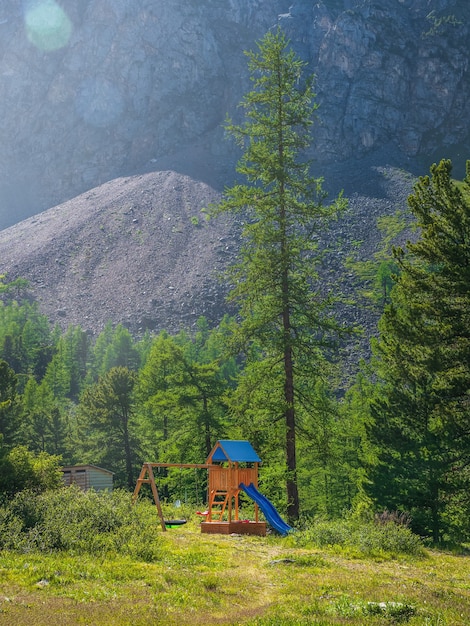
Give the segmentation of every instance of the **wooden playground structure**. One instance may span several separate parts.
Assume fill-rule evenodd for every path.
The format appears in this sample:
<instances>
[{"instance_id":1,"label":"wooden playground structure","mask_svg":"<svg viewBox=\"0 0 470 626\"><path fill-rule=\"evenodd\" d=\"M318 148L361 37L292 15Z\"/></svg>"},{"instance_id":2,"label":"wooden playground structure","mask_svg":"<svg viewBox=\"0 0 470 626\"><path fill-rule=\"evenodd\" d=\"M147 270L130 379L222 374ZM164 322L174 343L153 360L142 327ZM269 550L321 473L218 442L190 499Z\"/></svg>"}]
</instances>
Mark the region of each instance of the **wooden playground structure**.
<instances>
[{"instance_id":1,"label":"wooden playground structure","mask_svg":"<svg viewBox=\"0 0 470 626\"><path fill-rule=\"evenodd\" d=\"M220 440L215 445L204 464L144 463L141 470L133 495L133 503L137 498L142 484L150 484L154 500L163 531L173 523L164 520L159 494L155 479L154 468L202 468L208 470L207 510L203 514L205 519L201 524L201 532L213 534L248 534L262 536L266 535L266 522L259 520L259 511L256 501L254 507L254 520L240 520L239 499L242 484L258 486L258 470L261 460L248 441Z\"/></svg>"}]
</instances>

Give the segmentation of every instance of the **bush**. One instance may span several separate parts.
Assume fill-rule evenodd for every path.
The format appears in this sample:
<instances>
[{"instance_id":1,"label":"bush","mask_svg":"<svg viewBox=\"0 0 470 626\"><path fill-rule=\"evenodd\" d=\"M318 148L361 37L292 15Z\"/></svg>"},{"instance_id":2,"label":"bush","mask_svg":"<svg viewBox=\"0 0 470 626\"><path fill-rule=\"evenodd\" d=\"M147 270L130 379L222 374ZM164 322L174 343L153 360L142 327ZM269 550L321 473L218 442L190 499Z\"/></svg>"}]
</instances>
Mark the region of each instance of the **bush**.
<instances>
[{"instance_id":1,"label":"bush","mask_svg":"<svg viewBox=\"0 0 470 626\"><path fill-rule=\"evenodd\" d=\"M320 547L331 547L335 546L365 556L387 556L391 557L401 554L419 556L424 554L424 547L420 538L416 535L404 524L390 520L381 521L358 519L351 516L344 519L332 521L318 520L309 523L304 531L295 534L295 542L305 546L311 544Z\"/></svg>"},{"instance_id":2,"label":"bush","mask_svg":"<svg viewBox=\"0 0 470 626\"><path fill-rule=\"evenodd\" d=\"M76 485L38 494L31 492L21 492L0 509L0 548L25 551L67 551L77 554L96 554L110 552L119 552L147 560L155 560L160 553L154 534L150 537L149 528L156 525L154 506L144 501L132 506L130 494L124 491L104 492L87 491L83 493Z\"/></svg>"},{"instance_id":3,"label":"bush","mask_svg":"<svg viewBox=\"0 0 470 626\"><path fill-rule=\"evenodd\" d=\"M23 523L20 517L16 515L6 507L0 507L0 549L5 548L15 550L20 549L22 540Z\"/></svg>"},{"instance_id":4,"label":"bush","mask_svg":"<svg viewBox=\"0 0 470 626\"><path fill-rule=\"evenodd\" d=\"M11 498L17 493L27 489L34 490L39 492L62 487L62 473L60 469L60 457L43 452L36 455L24 446L17 446L8 451L0 450L0 494L7 498Z\"/></svg>"}]
</instances>

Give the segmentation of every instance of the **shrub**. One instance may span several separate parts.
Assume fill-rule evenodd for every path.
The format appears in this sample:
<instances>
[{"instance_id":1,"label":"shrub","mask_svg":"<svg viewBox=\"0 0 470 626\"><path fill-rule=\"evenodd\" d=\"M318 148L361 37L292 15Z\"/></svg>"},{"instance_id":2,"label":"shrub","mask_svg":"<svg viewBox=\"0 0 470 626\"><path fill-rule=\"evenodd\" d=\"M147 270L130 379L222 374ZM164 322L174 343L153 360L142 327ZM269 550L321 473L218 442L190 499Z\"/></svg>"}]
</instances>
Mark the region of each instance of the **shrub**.
<instances>
[{"instance_id":1,"label":"shrub","mask_svg":"<svg viewBox=\"0 0 470 626\"><path fill-rule=\"evenodd\" d=\"M21 547L23 523L20 517L14 514L14 512L5 507L0 507L0 549L5 548L16 550Z\"/></svg>"},{"instance_id":2,"label":"shrub","mask_svg":"<svg viewBox=\"0 0 470 626\"><path fill-rule=\"evenodd\" d=\"M7 498L11 498L17 493L26 489L41 491L58 488L62 485L62 474L60 470L60 457L43 452L35 454L22 445L13 448L6 453L1 455L0 462L0 494Z\"/></svg>"},{"instance_id":3,"label":"shrub","mask_svg":"<svg viewBox=\"0 0 470 626\"><path fill-rule=\"evenodd\" d=\"M336 546L366 556L388 556L392 557L401 554L417 556L424 554L424 548L421 539L410 530L405 524L383 519L379 521L358 519L353 517L348 517L344 519L332 521L316 520L309 523L304 531L301 531L295 535L295 542L304 545L314 544L319 547L331 547Z\"/></svg>"},{"instance_id":4,"label":"shrub","mask_svg":"<svg viewBox=\"0 0 470 626\"><path fill-rule=\"evenodd\" d=\"M118 552L151 560L158 558L159 551L154 534L150 537L149 528L155 524L155 512L150 503L144 501L132 506L130 493L117 490L111 493L90 491L84 492L75 486L38 494L27 492L18 493L10 502L0 509L0 548L27 551L35 550L48 551L69 551L76 554Z\"/></svg>"}]
</instances>

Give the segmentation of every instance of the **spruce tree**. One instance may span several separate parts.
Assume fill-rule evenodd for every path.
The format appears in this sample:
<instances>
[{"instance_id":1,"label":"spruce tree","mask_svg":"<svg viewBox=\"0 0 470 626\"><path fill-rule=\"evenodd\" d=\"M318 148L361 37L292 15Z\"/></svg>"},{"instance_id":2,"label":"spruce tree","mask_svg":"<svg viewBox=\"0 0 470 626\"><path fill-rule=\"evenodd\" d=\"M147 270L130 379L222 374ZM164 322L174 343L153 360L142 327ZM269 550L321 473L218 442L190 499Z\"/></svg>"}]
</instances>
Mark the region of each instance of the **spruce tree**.
<instances>
[{"instance_id":1,"label":"spruce tree","mask_svg":"<svg viewBox=\"0 0 470 626\"><path fill-rule=\"evenodd\" d=\"M10 446L15 443L17 437L18 425L18 415L16 403L17 395L17 376L13 370L6 361L0 359L0 445L6 445Z\"/></svg>"},{"instance_id":2,"label":"spruce tree","mask_svg":"<svg viewBox=\"0 0 470 626\"><path fill-rule=\"evenodd\" d=\"M100 378L97 383L85 389L82 395L79 410L83 425L88 435L84 443L83 455L88 457L88 461L94 464L103 463L111 468L116 474L117 483L133 489L135 483L138 453L140 444L135 416L135 408L134 389L137 379L137 373L124 367L113 367Z\"/></svg>"},{"instance_id":3,"label":"spruce tree","mask_svg":"<svg viewBox=\"0 0 470 626\"><path fill-rule=\"evenodd\" d=\"M431 175L419 179L409 200L409 206L416 219L419 234L416 241L393 251L400 270L392 295L392 301L380 321L380 338L377 348L380 387L372 407L375 423L371 431L380 451L380 462L375 471L373 492L379 502L389 508L405 508L412 512L417 531L430 533L435 541L441 540L445 532L456 528L470 512L468 467L470 463L470 226L470 161L467 165L467 177L458 185L451 177L451 161L444 160L431 167Z\"/></svg>"},{"instance_id":4,"label":"spruce tree","mask_svg":"<svg viewBox=\"0 0 470 626\"><path fill-rule=\"evenodd\" d=\"M319 374L321 357L319 349L325 338L325 331L335 325L325 312L327 302L321 294L317 281L317 267L320 257L314 235L324 228L326 221L338 212L343 204L342 199L329 206L323 205L324 195L320 180L311 175L309 161L304 156L311 143L310 133L315 107L312 80L303 78L305 65L290 48L284 33L280 29L265 35L258 45L258 52L247 52L253 88L243 99L241 105L245 111L245 121L240 126L228 120L227 129L244 151L236 170L246 178L246 184L238 184L227 190L217 212L242 213L244 224L239 262L235 264L229 276L233 286L230 297L238 306L241 321L235 338L238 345L246 354L265 361L266 367L254 369L272 373L271 397L280 399L271 422L282 420L284 424L288 518L294 522L299 516L296 449L300 370L305 365L311 377ZM259 383L266 384L265 378Z\"/></svg>"}]
</instances>

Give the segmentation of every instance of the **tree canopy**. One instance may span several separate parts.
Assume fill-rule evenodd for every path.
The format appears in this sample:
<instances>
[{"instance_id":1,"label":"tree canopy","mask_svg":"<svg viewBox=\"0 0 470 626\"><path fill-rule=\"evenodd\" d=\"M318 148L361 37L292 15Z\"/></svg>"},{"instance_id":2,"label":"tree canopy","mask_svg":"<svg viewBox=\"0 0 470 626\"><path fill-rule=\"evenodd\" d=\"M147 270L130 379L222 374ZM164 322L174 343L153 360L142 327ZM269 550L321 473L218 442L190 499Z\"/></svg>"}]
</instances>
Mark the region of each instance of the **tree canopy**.
<instances>
[{"instance_id":1,"label":"tree canopy","mask_svg":"<svg viewBox=\"0 0 470 626\"><path fill-rule=\"evenodd\" d=\"M409 207L416 218L418 238L393 252L401 270L392 293L392 300L379 323L380 338L376 348L378 376L381 384L372 407L375 420L371 433L379 447L379 461L371 489L377 499L386 506L411 511L417 528L424 534L430 529L435 540L439 542L445 530L469 514L470 418L470 162L463 183L458 184L451 178L451 161L444 160L431 167L431 175L419 179L409 200Z\"/></svg>"}]
</instances>

